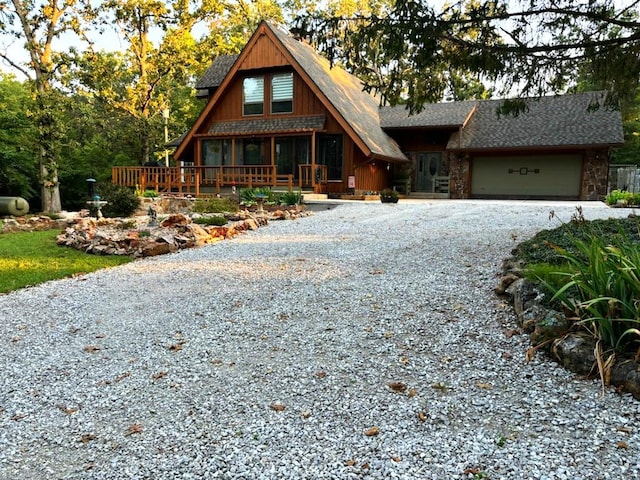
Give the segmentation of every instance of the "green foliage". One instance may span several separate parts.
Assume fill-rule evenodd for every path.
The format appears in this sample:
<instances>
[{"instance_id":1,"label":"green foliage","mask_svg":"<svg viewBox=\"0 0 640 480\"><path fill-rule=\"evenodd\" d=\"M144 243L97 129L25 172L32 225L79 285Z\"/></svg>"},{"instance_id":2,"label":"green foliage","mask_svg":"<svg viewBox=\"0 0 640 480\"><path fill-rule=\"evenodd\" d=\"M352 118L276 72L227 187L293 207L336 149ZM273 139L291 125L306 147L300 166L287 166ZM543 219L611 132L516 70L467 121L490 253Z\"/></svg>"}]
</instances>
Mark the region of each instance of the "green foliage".
<instances>
[{"instance_id":1,"label":"green foliage","mask_svg":"<svg viewBox=\"0 0 640 480\"><path fill-rule=\"evenodd\" d=\"M200 213L218 213L233 212L237 211L237 204L234 200L227 198L210 198L206 199L202 198L196 200L192 209L193 212Z\"/></svg>"},{"instance_id":2,"label":"green foliage","mask_svg":"<svg viewBox=\"0 0 640 480\"><path fill-rule=\"evenodd\" d=\"M207 225L222 226L227 224L228 222L226 218L222 216L204 216L202 217L194 218L193 221L194 223L202 225Z\"/></svg>"},{"instance_id":3,"label":"green foliage","mask_svg":"<svg viewBox=\"0 0 640 480\"><path fill-rule=\"evenodd\" d=\"M619 203L626 205L640 205L640 193L635 193L624 191L614 190L606 196L605 202L609 205L615 205Z\"/></svg>"},{"instance_id":4,"label":"green foliage","mask_svg":"<svg viewBox=\"0 0 640 480\"><path fill-rule=\"evenodd\" d=\"M622 237L634 241L640 241L639 226L639 220L635 216L624 219L603 219L586 222L572 221L550 230L542 230L530 239L519 244L513 251L513 255L529 264L543 263L557 265L566 262L556 247L575 255L580 255L580 251L576 249L575 239L585 240L591 236L602 238L611 243Z\"/></svg>"},{"instance_id":5,"label":"green foliage","mask_svg":"<svg viewBox=\"0 0 640 480\"><path fill-rule=\"evenodd\" d=\"M142 194L143 197L148 198L156 198L159 196L157 192L154 190L146 189Z\"/></svg>"},{"instance_id":6,"label":"green foliage","mask_svg":"<svg viewBox=\"0 0 640 480\"><path fill-rule=\"evenodd\" d=\"M596 337L605 346L619 351L623 351L637 345L640 340L640 275L640 244L625 237L616 238L614 244L608 244L600 237L590 236L585 240L573 238L575 250L580 254L574 254L559 248L560 253L574 273L562 273L570 279L562 288L552 288L554 295L551 301L556 300L580 319L580 323Z\"/></svg>"},{"instance_id":7,"label":"green foliage","mask_svg":"<svg viewBox=\"0 0 640 480\"><path fill-rule=\"evenodd\" d=\"M124 256L100 256L87 254L71 248L56 245L55 238L59 232L55 230L48 231L22 232L7 234L0 234L0 250L2 254L0 258L0 293L4 293L25 287L39 284L51 280L68 277L81 273L87 273L103 268L120 265L129 262L131 258Z\"/></svg>"},{"instance_id":8,"label":"green foliage","mask_svg":"<svg viewBox=\"0 0 640 480\"><path fill-rule=\"evenodd\" d=\"M257 196L262 196L264 199L264 204L278 204L278 195L272 191L270 187L248 187L246 188L240 189L239 193L240 203L247 206L255 205L257 201Z\"/></svg>"},{"instance_id":9,"label":"green foliage","mask_svg":"<svg viewBox=\"0 0 640 480\"><path fill-rule=\"evenodd\" d=\"M397 191L392 189L385 189L380 192L380 195L381 199L391 199L391 200L400 198L399 197L399 195Z\"/></svg>"},{"instance_id":10,"label":"green foliage","mask_svg":"<svg viewBox=\"0 0 640 480\"><path fill-rule=\"evenodd\" d=\"M19 196L31 201L38 189L38 174L37 149L34 141L35 135L35 125L26 112L33 108L29 89L23 84L17 81L13 77L0 73L0 99L2 99L2 108L0 112L0 195L11 196Z\"/></svg>"},{"instance_id":11,"label":"green foliage","mask_svg":"<svg viewBox=\"0 0 640 480\"><path fill-rule=\"evenodd\" d=\"M136 196L134 191L126 187L106 183L98 186L97 189L101 199L108 202L102 209L103 215L107 217L127 217L133 214L140 204L140 199Z\"/></svg>"},{"instance_id":12,"label":"green foliage","mask_svg":"<svg viewBox=\"0 0 640 480\"><path fill-rule=\"evenodd\" d=\"M307 36L335 63L340 63L363 79L366 89L375 92L392 104L400 104L406 99L411 110L420 110L424 104L441 100L452 85L475 90L470 79L484 78L500 86L500 95L506 95L518 91L521 96L538 96L548 92L561 93L571 86L580 68L611 92L609 105L615 105L618 99L626 96L637 88L640 76L640 60L637 53L640 42L636 34L640 26L637 10L610 0L579 2L568 0L529 0L526 8L520 8L519 2L498 2L491 0L448 2L438 12L428 0L398 1L385 11L374 14L364 11L349 15L319 10L301 11L295 22L303 37ZM462 71L461 80L455 77Z\"/></svg>"},{"instance_id":13,"label":"green foliage","mask_svg":"<svg viewBox=\"0 0 640 480\"><path fill-rule=\"evenodd\" d=\"M300 191L296 192L292 191L286 191L279 194L279 203L282 205L300 205L302 198L302 194Z\"/></svg>"}]
</instances>

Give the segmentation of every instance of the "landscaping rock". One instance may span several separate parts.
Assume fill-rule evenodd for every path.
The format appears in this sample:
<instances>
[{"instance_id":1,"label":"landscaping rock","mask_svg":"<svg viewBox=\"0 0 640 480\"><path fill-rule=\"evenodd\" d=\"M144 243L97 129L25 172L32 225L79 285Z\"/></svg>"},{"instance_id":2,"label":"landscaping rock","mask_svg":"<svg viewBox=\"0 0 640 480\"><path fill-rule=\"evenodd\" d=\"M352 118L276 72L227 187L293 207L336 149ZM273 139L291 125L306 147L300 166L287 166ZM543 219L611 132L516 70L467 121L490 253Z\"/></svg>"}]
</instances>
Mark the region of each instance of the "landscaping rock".
<instances>
[{"instance_id":1,"label":"landscaping rock","mask_svg":"<svg viewBox=\"0 0 640 480\"><path fill-rule=\"evenodd\" d=\"M254 215L249 212L243 211L235 215L239 220L228 226L203 227L192 222L190 218L182 214L172 214L159 225L149 225L151 217L137 217L130 219L122 219L106 218L98 220L91 218L78 218L57 237L58 244L101 255L130 255L134 257L142 257L160 255L183 249L196 247L226 239L248 230L255 230L268 224L273 214ZM294 210L288 214L278 213L278 219L295 219L313 213Z\"/></svg>"},{"instance_id":2,"label":"landscaping rock","mask_svg":"<svg viewBox=\"0 0 640 480\"><path fill-rule=\"evenodd\" d=\"M640 365L637 361L629 359L620 362L616 362L612 368L611 373L610 381L612 384L620 386L625 391L631 393L636 399L640 399Z\"/></svg>"},{"instance_id":3,"label":"landscaping rock","mask_svg":"<svg viewBox=\"0 0 640 480\"><path fill-rule=\"evenodd\" d=\"M531 306L531 302L540 296L540 293L535 284L529 280L524 278L520 278L512 283L504 292L513 298L513 304L516 315L521 315L525 310Z\"/></svg>"},{"instance_id":4,"label":"landscaping rock","mask_svg":"<svg viewBox=\"0 0 640 480\"><path fill-rule=\"evenodd\" d=\"M582 332L577 332L566 335L554 341L551 350L551 356L563 366L570 371L581 374L589 374L594 370L596 362L595 355L595 349L596 343L593 337L586 333Z\"/></svg>"},{"instance_id":5,"label":"landscaping rock","mask_svg":"<svg viewBox=\"0 0 640 480\"><path fill-rule=\"evenodd\" d=\"M571 324L563 313L542 307L538 307L537 310L539 311L540 317L536 319L534 330L531 334L530 339L533 345L539 345L562 336L571 328Z\"/></svg>"}]
</instances>

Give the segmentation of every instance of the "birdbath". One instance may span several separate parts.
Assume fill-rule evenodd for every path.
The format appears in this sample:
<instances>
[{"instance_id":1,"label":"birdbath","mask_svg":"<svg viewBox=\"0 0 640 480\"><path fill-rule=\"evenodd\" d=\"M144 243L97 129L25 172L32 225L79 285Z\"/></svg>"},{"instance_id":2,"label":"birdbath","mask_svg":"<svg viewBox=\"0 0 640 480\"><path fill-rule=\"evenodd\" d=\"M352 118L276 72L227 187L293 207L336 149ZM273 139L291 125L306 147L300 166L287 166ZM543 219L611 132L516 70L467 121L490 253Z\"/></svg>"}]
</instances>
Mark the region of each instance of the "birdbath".
<instances>
[{"instance_id":1,"label":"birdbath","mask_svg":"<svg viewBox=\"0 0 640 480\"><path fill-rule=\"evenodd\" d=\"M96 211L96 218L100 219L104 217L101 211L101 208L109 202L100 200L101 197L99 195L95 195L92 200L90 200L86 202L88 205L93 207Z\"/></svg>"},{"instance_id":2,"label":"birdbath","mask_svg":"<svg viewBox=\"0 0 640 480\"><path fill-rule=\"evenodd\" d=\"M267 197L267 195L258 193L260 194L255 194L255 198L257 203L257 213L263 214L264 213L264 209L263 208L264 201Z\"/></svg>"}]
</instances>

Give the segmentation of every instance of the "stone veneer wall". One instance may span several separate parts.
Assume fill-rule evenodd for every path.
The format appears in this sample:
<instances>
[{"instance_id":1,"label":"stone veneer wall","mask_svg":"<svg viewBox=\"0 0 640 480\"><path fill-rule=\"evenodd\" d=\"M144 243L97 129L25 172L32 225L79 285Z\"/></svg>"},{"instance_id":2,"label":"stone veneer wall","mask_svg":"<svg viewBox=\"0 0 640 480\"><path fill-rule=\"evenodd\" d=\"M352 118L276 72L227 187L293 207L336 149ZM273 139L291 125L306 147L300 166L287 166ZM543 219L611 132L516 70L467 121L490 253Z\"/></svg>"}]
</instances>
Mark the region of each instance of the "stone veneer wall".
<instances>
[{"instance_id":1,"label":"stone veneer wall","mask_svg":"<svg viewBox=\"0 0 640 480\"><path fill-rule=\"evenodd\" d=\"M603 200L607 193L608 167L608 151L601 149L599 150L588 150L585 154L583 161L583 166L580 190L580 200L592 201Z\"/></svg>"},{"instance_id":2,"label":"stone veneer wall","mask_svg":"<svg viewBox=\"0 0 640 480\"><path fill-rule=\"evenodd\" d=\"M471 178L470 171L471 163L469 158L466 154L463 158L459 159L457 153L450 152L448 155L449 161L450 185L450 199L467 199L471 197Z\"/></svg>"}]
</instances>

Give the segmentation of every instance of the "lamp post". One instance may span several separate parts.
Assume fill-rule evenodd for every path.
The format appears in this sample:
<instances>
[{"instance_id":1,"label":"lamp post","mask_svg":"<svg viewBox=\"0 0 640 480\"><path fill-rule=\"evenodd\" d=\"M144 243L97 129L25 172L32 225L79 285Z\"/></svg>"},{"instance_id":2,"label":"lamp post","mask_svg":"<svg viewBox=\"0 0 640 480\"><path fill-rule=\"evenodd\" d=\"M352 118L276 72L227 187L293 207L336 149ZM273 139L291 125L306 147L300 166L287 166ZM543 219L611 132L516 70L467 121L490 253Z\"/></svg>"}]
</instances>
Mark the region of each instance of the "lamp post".
<instances>
[{"instance_id":1,"label":"lamp post","mask_svg":"<svg viewBox=\"0 0 640 480\"><path fill-rule=\"evenodd\" d=\"M169 168L169 156L167 147L168 139L168 121L170 112L169 108L166 108L162 110L162 116L164 120L164 136L165 146L164 144L165 150L165 166Z\"/></svg>"}]
</instances>

